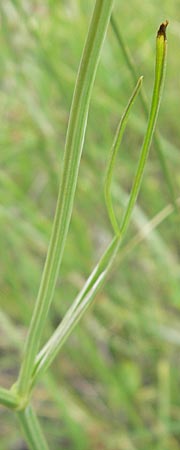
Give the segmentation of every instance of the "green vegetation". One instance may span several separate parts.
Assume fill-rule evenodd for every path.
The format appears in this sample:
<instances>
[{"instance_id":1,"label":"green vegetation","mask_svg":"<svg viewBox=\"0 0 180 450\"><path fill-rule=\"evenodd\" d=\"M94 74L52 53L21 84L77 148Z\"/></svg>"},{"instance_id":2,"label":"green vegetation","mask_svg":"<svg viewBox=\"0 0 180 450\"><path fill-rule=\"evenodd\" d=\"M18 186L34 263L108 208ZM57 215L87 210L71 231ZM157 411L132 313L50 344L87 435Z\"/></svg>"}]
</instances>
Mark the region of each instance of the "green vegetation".
<instances>
[{"instance_id":1,"label":"green vegetation","mask_svg":"<svg viewBox=\"0 0 180 450\"><path fill-rule=\"evenodd\" d=\"M1 21L0 47L1 53L1 93L0 158L1 204L0 209L1 231L0 235L1 257L0 293L2 311L0 315L1 333L1 361L0 398L2 405L2 417L0 450L20 450L22 436L15 420L19 420L28 447L34 450L47 449L161 450L178 449L180 441L180 411L178 385L178 350L180 335L178 331L179 287L178 244L179 212L178 186L179 182L178 121L178 60L175 56L179 29L177 18L178 1L142 5L136 0L124 5L114 1L113 17L108 27L113 0L55 2L51 1L28 3L17 0L8 0L0 5ZM166 84L158 124L137 205L134 209L140 187L160 103L164 74L166 43L164 38L165 24L156 40L157 52L154 91L153 84L155 57L155 36L158 26L167 16L170 22L168 33L169 47ZM92 10L96 4L86 45L83 49ZM132 94L133 85L142 73L144 88L140 92L142 76ZM70 118L69 114L76 77L77 80ZM83 50L83 57L77 79L78 65ZM107 27L108 32L101 51ZM122 152L118 155L120 140ZM84 151L81 157L85 132ZM93 89L97 65L98 69ZM90 99L90 111L87 119Z\"/></svg>"}]
</instances>

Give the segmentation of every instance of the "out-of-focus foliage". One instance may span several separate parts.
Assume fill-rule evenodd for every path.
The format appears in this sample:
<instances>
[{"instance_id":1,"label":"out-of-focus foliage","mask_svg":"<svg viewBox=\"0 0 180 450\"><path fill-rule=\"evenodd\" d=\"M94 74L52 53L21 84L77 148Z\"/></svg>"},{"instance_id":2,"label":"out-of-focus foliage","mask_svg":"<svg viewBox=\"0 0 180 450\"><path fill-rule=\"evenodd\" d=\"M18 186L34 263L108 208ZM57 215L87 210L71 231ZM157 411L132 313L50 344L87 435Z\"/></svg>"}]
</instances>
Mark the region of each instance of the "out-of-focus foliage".
<instances>
[{"instance_id":1,"label":"out-of-focus foliage","mask_svg":"<svg viewBox=\"0 0 180 450\"><path fill-rule=\"evenodd\" d=\"M179 362L180 331L179 326L180 271L179 266L179 233L180 219L175 213L170 216L140 244L126 252L126 247L138 229L143 234L144 225L170 202L168 190L153 144L138 202L122 253L107 284L96 298L93 306L71 336L43 381L35 390L34 401L52 449L99 450L178 450L180 445ZM18 372L22 347L36 296L51 230L63 155L65 136L75 79L90 16L94 2L79 0L35 0L8 0L0 2L0 195L0 246L1 250L0 277L0 303L3 310L1 320L1 384L8 387L13 383ZM53 304L43 338L47 338L60 320L111 238L111 229L106 213L103 195L103 184L106 164L116 125L132 90L131 76L110 26L104 47L94 89L72 220L61 271ZM179 142L179 70L180 16L178 0L153 2L133 0L127 2L115 2L115 16L120 30L133 55L139 75L144 74L144 86L150 101L153 80L156 30L163 19L169 18L167 76L158 125L162 138L163 150L177 197L180 185L179 168L180 163ZM113 187L114 199L120 218L131 185L146 124L140 102L136 102L118 159ZM22 446L21 437L11 413L1 409L1 450L19 450Z\"/></svg>"}]
</instances>

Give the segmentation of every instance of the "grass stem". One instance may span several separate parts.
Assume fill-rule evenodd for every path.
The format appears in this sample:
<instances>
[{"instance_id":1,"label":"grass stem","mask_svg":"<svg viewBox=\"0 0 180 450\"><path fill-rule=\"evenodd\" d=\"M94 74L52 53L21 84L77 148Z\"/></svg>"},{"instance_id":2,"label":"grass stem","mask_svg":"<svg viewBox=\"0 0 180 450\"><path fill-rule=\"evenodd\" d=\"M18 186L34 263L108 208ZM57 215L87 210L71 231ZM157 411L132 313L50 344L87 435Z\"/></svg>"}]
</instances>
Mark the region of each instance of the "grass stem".
<instances>
[{"instance_id":1,"label":"grass stem","mask_svg":"<svg viewBox=\"0 0 180 450\"><path fill-rule=\"evenodd\" d=\"M17 417L20 423L25 439L29 446L29 449L34 450L48 450L49 448L47 443L42 432L39 422L33 409L31 405L28 405L24 410L17 412Z\"/></svg>"},{"instance_id":2,"label":"grass stem","mask_svg":"<svg viewBox=\"0 0 180 450\"><path fill-rule=\"evenodd\" d=\"M101 48L105 37L112 10L113 0L96 0L95 6L86 41L81 61L74 93L67 132L63 165L62 174L51 238L37 299L35 305L25 346L23 359L17 386L18 393L22 396L26 396L28 391L34 362L39 346L41 336L49 308L51 304L54 293L56 281L58 276L71 217L80 161L86 128L91 93L99 60Z\"/></svg>"}]
</instances>

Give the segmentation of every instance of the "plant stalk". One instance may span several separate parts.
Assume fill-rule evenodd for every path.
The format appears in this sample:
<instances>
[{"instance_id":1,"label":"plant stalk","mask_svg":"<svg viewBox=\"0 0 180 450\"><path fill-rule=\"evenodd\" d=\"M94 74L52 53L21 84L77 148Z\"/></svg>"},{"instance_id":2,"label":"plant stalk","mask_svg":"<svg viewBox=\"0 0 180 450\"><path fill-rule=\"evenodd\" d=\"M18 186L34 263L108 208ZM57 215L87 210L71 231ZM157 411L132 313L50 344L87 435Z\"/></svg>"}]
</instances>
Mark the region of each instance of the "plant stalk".
<instances>
[{"instance_id":1,"label":"plant stalk","mask_svg":"<svg viewBox=\"0 0 180 450\"><path fill-rule=\"evenodd\" d=\"M32 450L49 450L49 448L41 429L39 422L33 409L31 405L28 405L24 410L17 412L17 417L20 423L25 439L28 444L29 448Z\"/></svg>"},{"instance_id":2,"label":"plant stalk","mask_svg":"<svg viewBox=\"0 0 180 450\"><path fill-rule=\"evenodd\" d=\"M41 336L54 293L56 281L58 276L71 217L76 186L87 121L90 99L91 94L101 50L106 33L112 10L113 0L96 0L95 6L86 41L81 61L74 93L67 132L61 182L58 197L51 238L38 294L25 345L24 354L19 377L17 384L17 390L20 395L26 397L28 390L34 362L39 346Z\"/></svg>"},{"instance_id":3,"label":"plant stalk","mask_svg":"<svg viewBox=\"0 0 180 450\"><path fill-rule=\"evenodd\" d=\"M167 43L166 34L166 28L168 24L168 21L165 21L159 28L156 40L156 54L155 77L154 85L149 118L147 128L142 147L139 161L138 166L136 173L131 191L129 201L122 222L121 227L121 231L122 235L126 232L134 206L136 202L142 180L143 174L151 143L156 124L162 93L165 72L166 64Z\"/></svg>"}]
</instances>

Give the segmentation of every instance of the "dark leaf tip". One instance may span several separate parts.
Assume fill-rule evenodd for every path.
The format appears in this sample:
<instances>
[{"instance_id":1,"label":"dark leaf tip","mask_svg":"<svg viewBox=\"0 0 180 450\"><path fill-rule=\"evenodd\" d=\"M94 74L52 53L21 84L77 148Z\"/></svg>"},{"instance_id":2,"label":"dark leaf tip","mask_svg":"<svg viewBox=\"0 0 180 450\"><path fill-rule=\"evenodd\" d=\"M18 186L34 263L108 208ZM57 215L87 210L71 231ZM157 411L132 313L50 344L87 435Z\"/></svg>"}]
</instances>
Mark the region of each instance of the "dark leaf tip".
<instances>
[{"instance_id":1,"label":"dark leaf tip","mask_svg":"<svg viewBox=\"0 0 180 450\"><path fill-rule=\"evenodd\" d=\"M169 21L168 23L168 20L167 20L161 24L158 31L157 36L158 37L163 36L165 41L166 39L166 29L168 25Z\"/></svg>"}]
</instances>

